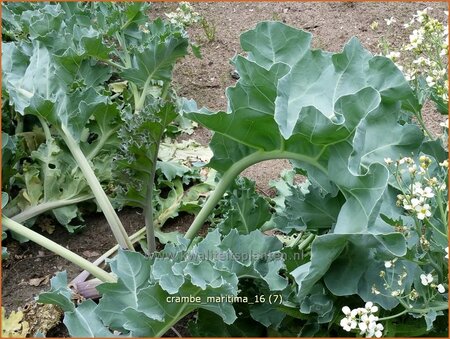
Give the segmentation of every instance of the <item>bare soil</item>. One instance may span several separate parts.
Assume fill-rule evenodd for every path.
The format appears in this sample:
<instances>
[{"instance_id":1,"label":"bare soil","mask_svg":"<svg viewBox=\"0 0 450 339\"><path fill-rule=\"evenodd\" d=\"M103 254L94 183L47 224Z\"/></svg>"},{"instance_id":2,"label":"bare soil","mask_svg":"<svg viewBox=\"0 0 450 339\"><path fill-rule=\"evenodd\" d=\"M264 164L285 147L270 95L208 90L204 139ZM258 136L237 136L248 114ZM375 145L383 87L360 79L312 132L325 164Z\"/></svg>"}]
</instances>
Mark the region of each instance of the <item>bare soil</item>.
<instances>
[{"instance_id":1,"label":"bare soil","mask_svg":"<svg viewBox=\"0 0 450 339\"><path fill-rule=\"evenodd\" d=\"M237 81L230 76L233 68L228 61L235 55L242 52L239 45L239 37L241 33L253 27L261 20L278 20L313 33L313 47L333 51L340 51L345 43L353 36L358 37L365 47L374 53L379 53L378 43L383 36L398 46L409 39L404 33L401 25L409 20L417 10L430 6L442 18L447 7L447 2L409 2L405 3L395 2L366 3L358 2L313 2L207 3L202 2L193 4L195 8L215 30L214 38L208 41L202 28L194 27L189 29L191 37L201 45L202 60L190 56L181 61L175 69L175 87L179 95L196 100L200 106L205 106L213 110L226 110L225 88L232 85ZM49 279L56 271L67 270L70 279L75 277L80 271L76 266L31 242L20 244L9 238L4 244L10 253L10 258L2 262L2 304L8 312L23 306L41 291L49 288ZM102 215L96 214L86 217L86 226L79 234L70 235L62 227L57 227L54 233L46 236L92 261L99 255L114 245L114 240ZM285 161L273 161L254 165L243 173L257 182L258 189L270 195L269 181L277 178L282 169L289 167L289 163ZM135 209L125 209L120 214L121 219L129 234L143 226L143 217ZM444 119L431 108L426 111L426 122L433 131L439 131L439 122ZM157 3L151 16L162 15L176 9L177 3ZM192 220L190 217L183 217L172 222L168 227L172 230L185 231ZM210 132L199 127L193 137L202 144L207 144L211 136ZM385 19L394 16L398 22L390 31L386 31ZM60 327L48 336L63 337L68 334ZM184 336L189 336L184 323L176 328ZM380 27L373 31L369 26L373 21L378 21ZM29 285L37 282L36 278L44 278L37 286ZM168 337L175 334L167 332Z\"/></svg>"}]
</instances>

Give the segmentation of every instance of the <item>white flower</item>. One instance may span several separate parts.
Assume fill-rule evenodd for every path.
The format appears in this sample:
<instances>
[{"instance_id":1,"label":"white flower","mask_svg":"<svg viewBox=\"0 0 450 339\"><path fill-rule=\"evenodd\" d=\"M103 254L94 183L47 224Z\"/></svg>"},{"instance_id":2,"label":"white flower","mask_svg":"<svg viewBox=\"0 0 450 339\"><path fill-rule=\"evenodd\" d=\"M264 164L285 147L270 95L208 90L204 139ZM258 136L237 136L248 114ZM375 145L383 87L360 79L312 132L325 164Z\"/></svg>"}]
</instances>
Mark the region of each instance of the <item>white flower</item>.
<instances>
[{"instance_id":1,"label":"white flower","mask_svg":"<svg viewBox=\"0 0 450 339\"><path fill-rule=\"evenodd\" d=\"M440 285L436 285L438 286L436 287L439 293L445 293L445 288L442 284L438 284Z\"/></svg>"},{"instance_id":2,"label":"white flower","mask_svg":"<svg viewBox=\"0 0 450 339\"><path fill-rule=\"evenodd\" d=\"M377 21L373 21L370 25L370 27L372 30L376 30L377 29L379 25Z\"/></svg>"},{"instance_id":3,"label":"white flower","mask_svg":"<svg viewBox=\"0 0 450 339\"><path fill-rule=\"evenodd\" d=\"M405 199L403 202L403 206L405 210L414 210L418 208L419 207L421 207L421 203L423 203L423 198L417 199L418 198L413 198L412 197L410 205Z\"/></svg>"},{"instance_id":4,"label":"white flower","mask_svg":"<svg viewBox=\"0 0 450 339\"><path fill-rule=\"evenodd\" d=\"M414 73L406 73L405 76L405 78L407 81L411 81L415 79L415 77Z\"/></svg>"},{"instance_id":5,"label":"white flower","mask_svg":"<svg viewBox=\"0 0 450 339\"><path fill-rule=\"evenodd\" d=\"M369 302L371 301L367 302L366 301L365 308L366 310L372 313L376 313L378 311L378 307L373 304L373 302Z\"/></svg>"},{"instance_id":6,"label":"white flower","mask_svg":"<svg viewBox=\"0 0 450 339\"><path fill-rule=\"evenodd\" d=\"M393 265L392 261L386 261L385 260L384 265L386 268L391 268Z\"/></svg>"},{"instance_id":7,"label":"white flower","mask_svg":"<svg viewBox=\"0 0 450 339\"><path fill-rule=\"evenodd\" d=\"M354 320L350 319L346 317L346 318L341 319L340 324L340 325L345 331L350 332L351 330L356 328L357 324L358 323Z\"/></svg>"},{"instance_id":8,"label":"white flower","mask_svg":"<svg viewBox=\"0 0 450 339\"><path fill-rule=\"evenodd\" d=\"M422 195L423 197L430 198L434 197L434 195L433 191L431 187L425 187L423 190Z\"/></svg>"},{"instance_id":9,"label":"white flower","mask_svg":"<svg viewBox=\"0 0 450 339\"><path fill-rule=\"evenodd\" d=\"M441 163L438 164L442 167L447 167L448 169L448 160L445 160Z\"/></svg>"},{"instance_id":10,"label":"white flower","mask_svg":"<svg viewBox=\"0 0 450 339\"><path fill-rule=\"evenodd\" d=\"M419 220L423 220L426 218L431 216L430 207L430 205L428 204L424 204L426 205L420 206L420 205L415 207L415 211L417 212L417 217Z\"/></svg>"},{"instance_id":11,"label":"white flower","mask_svg":"<svg viewBox=\"0 0 450 339\"><path fill-rule=\"evenodd\" d=\"M395 297L400 295L401 293L401 291L400 290L396 290L391 292L391 296Z\"/></svg>"},{"instance_id":12,"label":"white flower","mask_svg":"<svg viewBox=\"0 0 450 339\"><path fill-rule=\"evenodd\" d=\"M415 164L409 167L408 168L409 173L413 174L416 173L417 169L417 167Z\"/></svg>"},{"instance_id":13,"label":"white flower","mask_svg":"<svg viewBox=\"0 0 450 339\"><path fill-rule=\"evenodd\" d=\"M390 51L392 52L390 52L385 56L388 58L394 61L397 61L400 57L401 56L400 52Z\"/></svg>"},{"instance_id":14,"label":"white flower","mask_svg":"<svg viewBox=\"0 0 450 339\"><path fill-rule=\"evenodd\" d=\"M384 162L388 165L392 164L393 162L393 160L392 159L388 157L389 158L384 158Z\"/></svg>"},{"instance_id":15,"label":"white flower","mask_svg":"<svg viewBox=\"0 0 450 339\"><path fill-rule=\"evenodd\" d=\"M424 286L426 286L432 283L433 281L433 277L430 273L426 275L425 274L421 274L420 276L421 282Z\"/></svg>"},{"instance_id":16,"label":"white flower","mask_svg":"<svg viewBox=\"0 0 450 339\"><path fill-rule=\"evenodd\" d=\"M361 322L357 324L359 325L358 326L361 332L360 334L362 335L365 334L366 331L368 327L368 324L365 322Z\"/></svg>"},{"instance_id":17,"label":"white flower","mask_svg":"<svg viewBox=\"0 0 450 339\"><path fill-rule=\"evenodd\" d=\"M342 308L342 312L345 314L343 315L350 316L351 313L351 309L347 306L345 306Z\"/></svg>"},{"instance_id":18,"label":"white flower","mask_svg":"<svg viewBox=\"0 0 450 339\"><path fill-rule=\"evenodd\" d=\"M445 248L446 256L445 254L445 259L449 259L448 255L449 253L449 247L447 247Z\"/></svg>"},{"instance_id":19,"label":"white flower","mask_svg":"<svg viewBox=\"0 0 450 339\"><path fill-rule=\"evenodd\" d=\"M396 23L396 19L393 17L392 17L388 19L383 19L386 21L386 25L388 25L388 26L394 23Z\"/></svg>"},{"instance_id":20,"label":"white flower","mask_svg":"<svg viewBox=\"0 0 450 339\"><path fill-rule=\"evenodd\" d=\"M429 76L427 76L425 80L426 80L427 84L429 87L433 87L436 84L433 77Z\"/></svg>"},{"instance_id":21,"label":"white flower","mask_svg":"<svg viewBox=\"0 0 450 339\"><path fill-rule=\"evenodd\" d=\"M384 326L380 323L376 325L375 329L375 333L374 333L377 338L380 338L382 335L382 331L384 328Z\"/></svg>"}]
</instances>

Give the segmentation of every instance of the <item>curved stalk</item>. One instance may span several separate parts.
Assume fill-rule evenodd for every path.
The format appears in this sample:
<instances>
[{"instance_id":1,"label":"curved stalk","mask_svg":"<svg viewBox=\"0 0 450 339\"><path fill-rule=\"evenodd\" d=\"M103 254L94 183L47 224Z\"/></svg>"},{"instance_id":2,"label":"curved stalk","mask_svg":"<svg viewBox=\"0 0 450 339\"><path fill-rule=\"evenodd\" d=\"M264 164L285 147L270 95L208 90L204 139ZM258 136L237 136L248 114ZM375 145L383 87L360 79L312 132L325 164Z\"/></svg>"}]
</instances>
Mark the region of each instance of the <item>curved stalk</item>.
<instances>
[{"instance_id":1,"label":"curved stalk","mask_svg":"<svg viewBox=\"0 0 450 339\"><path fill-rule=\"evenodd\" d=\"M42 117L38 116L38 119L40 123L42 126L46 140L48 141L48 140L52 139L52 136L48 125L44 119Z\"/></svg>"},{"instance_id":2,"label":"curved stalk","mask_svg":"<svg viewBox=\"0 0 450 339\"><path fill-rule=\"evenodd\" d=\"M119 245L116 245L103 254L93 262L93 265L99 266L101 264L119 249ZM82 272L76 277L71 281L69 285L76 285L83 282L89 277L90 273L89 271L85 270ZM133 244L143 238L145 233L145 227L130 236L130 240Z\"/></svg>"},{"instance_id":3,"label":"curved stalk","mask_svg":"<svg viewBox=\"0 0 450 339\"><path fill-rule=\"evenodd\" d=\"M16 215L11 217L11 219L19 223L22 223L38 215L51 210L69 205L76 204L93 198L93 195L89 194L90 195L86 195L71 199L65 199L57 201L46 202L26 209L22 212Z\"/></svg>"},{"instance_id":4,"label":"curved stalk","mask_svg":"<svg viewBox=\"0 0 450 339\"><path fill-rule=\"evenodd\" d=\"M46 248L52 252L68 260L83 269L89 272L94 276L104 282L116 282L116 279L112 275L101 269L92 263L62 246L26 227L5 216L2 216L2 225L6 228Z\"/></svg>"},{"instance_id":5,"label":"curved stalk","mask_svg":"<svg viewBox=\"0 0 450 339\"><path fill-rule=\"evenodd\" d=\"M441 311L448 310L448 306L447 304L445 305L439 306L422 309L410 308L408 308L395 315L383 317L378 319L378 321L382 321L392 319L398 317L407 313L417 313L421 314L429 312L431 310L437 311Z\"/></svg>"},{"instance_id":6,"label":"curved stalk","mask_svg":"<svg viewBox=\"0 0 450 339\"><path fill-rule=\"evenodd\" d=\"M134 251L133 246L119 218L112 205L89 164L88 161L84 155L76 142L71 135L69 131L68 132L63 124L61 134L72 155L75 159L83 174L108 222L115 238L118 243L122 248Z\"/></svg>"},{"instance_id":7,"label":"curved stalk","mask_svg":"<svg viewBox=\"0 0 450 339\"><path fill-rule=\"evenodd\" d=\"M299 154L285 151L275 151L267 152L260 150L238 161L229 168L223 175L219 183L202 208L185 235L185 238L192 240L199 231L210 214L211 212L220 200L227 189L233 181L243 170L252 165L265 160L282 159L287 159L303 161L311 164L315 166L324 173L327 173L327 169L318 163L316 159Z\"/></svg>"}]
</instances>

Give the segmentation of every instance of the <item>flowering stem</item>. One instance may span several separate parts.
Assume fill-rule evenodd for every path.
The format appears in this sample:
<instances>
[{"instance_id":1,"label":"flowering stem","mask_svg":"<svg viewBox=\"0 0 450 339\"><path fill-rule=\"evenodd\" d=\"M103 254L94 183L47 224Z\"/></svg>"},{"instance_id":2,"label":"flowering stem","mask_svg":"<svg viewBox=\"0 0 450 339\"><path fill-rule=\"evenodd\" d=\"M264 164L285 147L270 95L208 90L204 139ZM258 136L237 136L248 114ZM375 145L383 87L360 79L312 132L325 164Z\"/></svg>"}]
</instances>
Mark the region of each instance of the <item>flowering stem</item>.
<instances>
[{"instance_id":1,"label":"flowering stem","mask_svg":"<svg viewBox=\"0 0 450 339\"><path fill-rule=\"evenodd\" d=\"M421 309L412 308L406 309L403 311L399 313L394 315L381 318L378 319L378 321L382 321L392 319L400 316L407 313L427 313L432 310L437 311L441 311L446 310L448 309L448 305L446 304L444 305L443 305Z\"/></svg>"},{"instance_id":2,"label":"flowering stem","mask_svg":"<svg viewBox=\"0 0 450 339\"><path fill-rule=\"evenodd\" d=\"M382 321L396 318L403 315L407 313L409 311L406 309L401 312L391 316L383 317L378 319L378 321Z\"/></svg>"},{"instance_id":3,"label":"flowering stem","mask_svg":"<svg viewBox=\"0 0 450 339\"><path fill-rule=\"evenodd\" d=\"M428 130L428 129L425 124L422 117L421 113L417 113L419 114L416 114L417 121L418 121L421 127L428 136L430 139L435 140L436 138L432 132Z\"/></svg>"}]
</instances>

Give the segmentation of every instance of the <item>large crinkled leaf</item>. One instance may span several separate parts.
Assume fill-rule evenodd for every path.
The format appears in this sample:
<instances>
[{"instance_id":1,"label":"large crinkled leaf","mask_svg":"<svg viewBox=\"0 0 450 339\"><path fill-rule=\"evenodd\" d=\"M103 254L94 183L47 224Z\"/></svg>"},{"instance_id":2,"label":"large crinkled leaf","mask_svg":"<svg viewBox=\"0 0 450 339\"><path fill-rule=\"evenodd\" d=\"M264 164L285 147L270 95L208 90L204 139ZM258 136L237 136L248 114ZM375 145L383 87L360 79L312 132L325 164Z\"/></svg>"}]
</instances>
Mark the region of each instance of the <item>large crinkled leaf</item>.
<instances>
[{"instance_id":1,"label":"large crinkled leaf","mask_svg":"<svg viewBox=\"0 0 450 339\"><path fill-rule=\"evenodd\" d=\"M366 232L368 228L375 219L379 210L382 195L387 188L389 173L385 166L378 163L372 163L365 174L353 174L348 167L348 159L351 146L346 148L342 147L332 147L330 163L333 167L329 169L330 177L343 193L346 199L339 213L334 230L335 233L348 233L346 234Z\"/></svg>"},{"instance_id":2,"label":"large crinkled leaf","mask_svg":"<svg viewBox=\"0 0 450 339\"><path fill-rule=\"evenodd\" d=\"M292 134L302 109L311 106L319 110L327 117L331 117L335 115L337 101L342 97L355 93L365 88L370 87L376 89L380 94L390 100L392 96L396 100L406 99L411 93L411 89L405 81L401 72L385 58L373 57L368 51L364 50L356 38L353 38L344 48L343 52L333 55L314 50L308 53L298 62L292 65L291 71L284 77L279 82L275 113L275 118L279 125L281 133L285 138L289 138Z\"/></svg>"},{"instance_id":3,"label":"large crinkled leaf","mask_svg":"<svg viewBox=\"0 0 450 339\"><path fill-rule=\"evenodd\" d=\"M375 162L383 163L385 157L394 159L409 155L417 151L423 139L423 133L417 125L408 124L402 125L397 124L398 113L400 110L400 102L382 102L358 127L355 134L353 142L353 151L350 158L349 167L352 171L357 172L360 164L367 166ZM389 134L384 132L389 130Z\"/></svg>"},{"instance_id":4,"label":"large crinkled leaf","mask_svg":"<svg viewBox=\"0 0 450 339\"><path fill-rule=\"evenodd\" d=\"M134 337L160 337L186 315L198 309L206 310L215 314L226 324L230 325L237 319L233 303L226 299L239 295L238 282L241 277L252 278L263 284L268 291L281 291L287 287L287 279L280 274L283 269L283 259L280 252L282 245L276 237L266 236L258 230L246 235L241 235L234 229L225 237L216 230L211 232L201 241L188 250L188 240L180 237L178 243L170 243L159 253L151 258L147 258L136 252L120 251L114 260L110 263L112 271L118 278L117 283L104 283L97 287L101 295L98 305L86 301L76 308L71 300L72 293L67 287L67 279L65 275L58 275L57 279L52 279L52 290L42 295L39 301L63 305L66 313L64 322L69 329L69 333L86 337L101 336L110 336L113 330L119 331L122 335ZM258 318L267 317L261 314ZM180 301L179 297L187 298Z\"/></svg>"},{"instance_id":5,"label":"large crinkled leaf","mask_svg":"<svg viewBox=\"0 0 450 339\"><path fill-rule=\"evenodd\" d=\"M240 276L246 276L264 280L271 291L281 290L287 286L287 280L278 273L284 269L284 262L281 255L282 244L277 238L266 236L258 230L253 231L246 235L239 235L238 230L232 229L223 239L222 243L219 248L223 251L226 257L230 256L235 260L231 261L222 261L219 256L215 266L222 267L227 267Z\"/></svg>"},{"instance_id":6,"label":"large crinkled leaf","mask_svg":"<svg viewBox=\"0 0 450 339\"><path fill-rule=\"evenodd\" d=\"M333 303L333 298L326 291L326 290L322 284L318 284L314 286L314 287L306 298L301 302L300 309L300 313L307 314L316 313L318 316L317 320L319 324L324 323L329 323L334 316L335 311Z\"/></svg>"},{"instance_id":7,"label":"large crinkled leaf","mask_svg":"<svg viewBox=\"0 0 450 339\"><path fill-rule=\"evenodd\" d=\"M326 223L332 233L317 237L312 244L311 262L300 267L294 272L301 296L305 296L319 279L324 276L334 260L339 258L347 243L367 238L380 251L403 253L405 242L404 236L389 233L385 227L380 227L379 213L387 190L389 173L384 163L384 157L398 158L418 151L423 137L418 127L398 124L400 108L416 109L418 105L415 96L399 69L387 58L371 55L354 37L339 54L310 49L308 35L279 23L265 22L243 35L242 46L249 56L235 58L235 66L241 78L234 87L227 90L228 112L210 112L205 109L197 110L192 103L186 103L185 108L188 117L215 131L211 144L214 156L209 164L221 172L234 171L238 163L244 167L258 161L277 158L290 158L324 197L344 197L329 220L318 220L316 215L304 215L305 219L314 224ZM279 43L280 35L297 42L295 52L290 46Z\"/></svg>"},{"instance_id":8,"label":"large crinkled leaf","mask_svg":"<svg viewBox=\"0 0 450 339\"><path fill-rule=\"evenodd\" d=\"M35 42L32 48L31 55L25 54L23 48L13 43L6 43L3 47L2 62L3 88L8 91L11 101L14 105L16 110L23 114L26 107L30 105L30 101L34 96L38 96L44 99L54 99L61 90L64 85L58 80L56 67L52 60L52 56L46 47L41 45L39 42Z\"/></svg>"},{"instance_id":9,"label":"large crinkled leaf","mask_svg":"<svg viewBox=\"0 0 450 339\"><path fill-rule=\"evenodd\" d=\"M101 285L97 288L99 292L103 294L97 314L101 317L105 323L113 328L120 328L123 324L122 311L128 307L137 308L138 302L138 292L147 285L150 272L149 260L137 253L125 253L121 250L111 265L112 272L119 276L120 273L120 278L117 283L106 283Z\"/></svg>"},{"instance_id":10,"label":"large crinkled leaf","mask_svg":"<svg viewBox=\"0 0 450 339\"><path fill-rule=\"evenodd\" d=\"M406 246L403 235L399 233L384 234L386 235L358 234L327 234L316 237L311 248L311 261L299 267L293 271L291 273L299 287L298 296L300 300L308 294L318 280L327 274L332 264L341 254L349 243L359 246L359 244L366 244L363 251L371 251L376 250L382 253L388 253L393 257L400 257L406 254ZM355 272L352 271L352 275L341 276L346 271L344 270L337 272L333 269L330 274L339 274L340 279L348 279L344 288L345 292L342 288L337 287L332 279L328 280L334 291L349 294L356 293L359 280L363 274L362 267L355 267Z\"/></svg>"},{"instance_id":11,"label":"large crinkled leaf","mask_svg":"<svg viewBox=\"0 0 450 339\"><path fill-rule=\"evenodd\" d=\"M87 337L118 337L107 329L101 320L96 314L97 304L93 301L89 299L84 301L72 312L66 312L63 322L69 330L70 337L84 338Z\"/></svg>"},{"instance_id":12,"label":"large crinkled leaf","mask_svg":"<svg viewBox=\"0 0 450 339\"><path fill-rule=\"evenodd\" d=\"M122 77L133 82L137 85L142 86L150 80L170 80L172 77L172 72L175 62L180 58L187 55L188 39L183 33L174 31L170 32L170 26L164 26L164 31L160 32L152 39L148 41L145 46L139 46L133 53L131 57L131 68L128 68L121 73ZM163 26L162 21L158 20L147 28L151 31L157 31Z\"/></svg>"},{"instance_id":13,"label":"large crinkled leaf","mask_svg":"<svg viewBox=\"0 0 450 339\"><path fill-rule=\"evenodd\" d=\"M86 181L77 167L76 163L72 157L61 149L57 142L53 139L49 139L36 150L31 153L32 164L24 164L25 171L22 178L23 182L23 187L19 193L11 202L4 212L5 214L20 222L26 221L26 217L35 217L33 211L39 206L51 206L54 208L50 212L55 216L59 223L67 227L71 232L74 228L68 225L75 218L80 216L80 212L75 204L68 206L64 206L63 201L76 203L91 199L94 196L90 192ZM99 177L104 177L104 172Z\"/></svg>"},{"instance_id":14,"label":"large crinkled leaf","mask_svg":"<svg viewBox=\"0 0 450 339\"><path fill-rule=\"evenodd\" d=\"M267 68L276 63L281 62L290 65L294 64L303 57L309 48L311 39L311 34L292 27L286 26L280 23L270 22L261 22L252 30L243 33L240 38L240 42L243 50L248 52L248 58Z\"/></svg>"},{"instance_id":15,"label":"large crinkled leaf","mask_svg":"<svg viewBox=\"0 0 450 339\"><path fill-rule=\"evenodd\" d=\"M54 98L49 99L35 95L31 100L30 106L25 109L25 113L42 117L52 124L64 130L64 133L69 133L76 141L80 141L84 129L90 117L96 112L101 112L102 109L99 106L107 110L106 98L92 88L89 88L85 90L68 93L59 92Z\"/></svg>"},{"instance_id":16,"label":"large crinkled leaf","mask_svg":"<svg viewBox=\"0 0 450 339\"><path fill-rule=\"evenodd\" d=\"M270 207L267 201L255 193L255 185L248 179L244 178L237 181L237 187L233 188L224 205L222 208L225 210L222 220L217 226L223 234L227 234L231 229L235 229L242 234L247 234L256 229L258 229L271 218Z\"/></svg>"},{"instance_id":17,"label":"large crinkled leaf","mask_svg":"<svg viewBox=\"0 0 450 339\"><path fill-rule=\"evenodd\" d=\"M330 229L335 225L341 208L345 201L341 194L334 196L329 193L325 193L317 187L313 185L308 185L305 193L302 187L287 185L286 189L281 194L278 198L283 198L283 208L278 208L273 220L276 228L288 234L291 230L305 230Z\"/></svg>"},{"instance_id":18,"label":"large crinkled leaf","mask_svg":"<svg viewBox=\"0 0 450 339\"><path fill-rule=\"evenodd\" d=\"M196 319L188 323L189 329L191 335L197 337L263 337L266 333L266 329L261 325L251 319L248 315L244 316L241 314L239 318L234 323L229 325L223 322L219 316L211 312L202 309L198 311Z\"/></svg>"}]
</instances>

